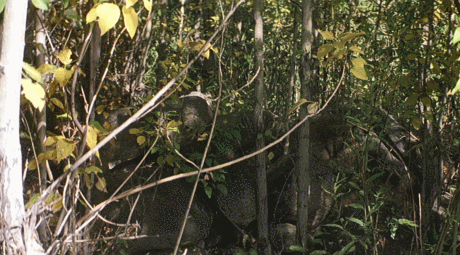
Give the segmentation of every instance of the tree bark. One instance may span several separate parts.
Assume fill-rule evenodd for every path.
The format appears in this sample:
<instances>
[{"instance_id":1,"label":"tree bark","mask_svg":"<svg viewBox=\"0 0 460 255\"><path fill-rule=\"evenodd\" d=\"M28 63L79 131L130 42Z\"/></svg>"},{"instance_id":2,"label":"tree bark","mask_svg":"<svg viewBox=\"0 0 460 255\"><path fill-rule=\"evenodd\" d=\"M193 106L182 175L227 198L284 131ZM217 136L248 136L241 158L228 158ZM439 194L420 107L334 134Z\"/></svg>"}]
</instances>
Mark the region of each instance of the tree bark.
<instances>
[{"instance_id":1,"label":"tree bark","mask_svg":"<svg viewBox=\"0 0 460 255\"><path fill-rule=\"evenodd\" d=\"M307 238L308 208L310 184L310 139L310 125L308 119L301 127L300 133L299 150L298 161L296 166L298 195L297 199L298 207L297 238L299 245L306 248L307 246ZM313 77L312 66L312 56L311 51L313 42L312 11L311 0L304 0L302 7L303 11L302 26L302 39L301 41L303 53L302 57L300 78L301 82L301 97L309 101L311 100L310 91L310 85ZM308 113L306 103L300 108L300 119L303 119Z\"/></svg>"},{"instance_id":2,"label":"tree bark","mask_svg":"<svg viewBox=\"0 0 460 255\"><path fill-rule=\"evenodd\" d=\"M19 128L21 80L21 74L24 49L24 44L26 17L28 0L6 1L3 26L3 33L0 62L0 206L0 220L1 224L0 235L0 241L3 241L3 254L38 254L42 252L41 248L32 236L31 232L35 232L35 229L30 229L24 223L25 209L22 195L23 193L21 163L21 153L19 137Z\"/></svg>"},{"instance_id":3,"label":"tree bark","mask_svg":"<svg viewBox=\"0 0 460 255\"><path fill-rule=\"evenodd\" d=\"M264 70L263 43L263 19L262 15L263 11L263 0L255 0L254 4L255 32L254 36L255 40L255 53L256 59L255 64L256 71L259 70L258 76L255 81L256 83L255 95L256 99L255 114L258 132L260 134L264 134L264 120L263 116L264 96ZM268 238L268 212L267 193L266 170L266 155L264 151L256 156L257 175L257 182L258 186L257 193L257 212L259 243L259 251L263 254L271 254L271 249ZM259 135L256 142L257 151L265 146L263 135Z\"/></svg>"}]
</instances>

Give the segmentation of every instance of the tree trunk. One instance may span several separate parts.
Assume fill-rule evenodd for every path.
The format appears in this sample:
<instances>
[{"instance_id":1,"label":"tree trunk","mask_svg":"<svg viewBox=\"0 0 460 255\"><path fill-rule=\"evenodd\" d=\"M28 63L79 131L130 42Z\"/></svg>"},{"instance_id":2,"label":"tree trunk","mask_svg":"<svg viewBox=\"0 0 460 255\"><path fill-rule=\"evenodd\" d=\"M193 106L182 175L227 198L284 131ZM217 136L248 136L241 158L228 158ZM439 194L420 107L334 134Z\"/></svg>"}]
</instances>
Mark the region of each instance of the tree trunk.
<instances>
[{"instance_id":1,"label":"tree trunk","mask_svg":"<svg viewBox=\"0 0 460 255\"><path fill-rule=\"evenodd\" d=\"M264 120L263 116L264 96L263 97L264 87L263 38L263 19L262 15L263 9L263 0L258 0L254 2L255 34L255 46L256 66L255 64L256 71L260 70L255 81L256 83L255 95L256 99L255 115L259 135L264 133ZM266 155L264 151L256 156L257 174L257 182L258 186L257 195L257 212L259 243L259 251L263 254L271 254L271 250L268 238L268 214L267 193L266 170ZM256 142L257 150L262 149L265 145L263 136L259 136Z\"/></svg>"},{"instance_id":2,"label":"tree trunk","mask_svg":"<svg viewBox=\"0 0 460 255\"><path fill-rule=\"evenodd\" d=\"M16 0L14 1L7 1L5 8L3 27L3 33L0 63L0 203L1 207L0 214L1 227L0 232L0 240L3 241L3 254L38 254L42 252L41 248L34 239L34 235L35 229L28 228L24 222L25 210L22 196L23 192L21 168L21 153L19 137L19 118L21 83L21 75L24 47L25 28L28 0Z\"/></svg>"},{"instance_id":3,"label":"tree trunk","mask_svg":"<svg viewBox=\"0 0 460 255\"><path fill-rule=\"evenodd\" d=\"M310 125L308 119L301 127L300 133L299 150L298 161L296 166L297 176L298 198L297 196L298 210L297 235L298 244L303 247L307 248L307 233L308 211L308 207L310 184L310 141ZM311 0L303 0L302 39L301 41L303 53L302 57L300 78L301 82L301 98L308 100L310 100L310 85L313 77L312 68L312 56L311 52L313 41L312 16ZM303 119L308 113L306 103L300 108L300 119Z\"/></svg>"}]
</instances>

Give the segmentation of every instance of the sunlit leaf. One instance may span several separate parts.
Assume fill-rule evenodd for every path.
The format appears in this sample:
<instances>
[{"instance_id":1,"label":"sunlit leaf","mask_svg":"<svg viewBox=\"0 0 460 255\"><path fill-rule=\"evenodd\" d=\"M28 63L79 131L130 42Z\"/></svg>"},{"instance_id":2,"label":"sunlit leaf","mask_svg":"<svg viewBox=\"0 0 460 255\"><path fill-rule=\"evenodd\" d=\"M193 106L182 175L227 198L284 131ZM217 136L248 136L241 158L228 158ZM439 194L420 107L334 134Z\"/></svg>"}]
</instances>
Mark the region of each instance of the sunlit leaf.
<instances>
[{"instance_id":1,"label":"sunlit leaf","mask_svg":"<svg viewBox=\"0 0 460 255\"><path fill-rule=\"evenodd\" d=\"M4 9L6 2L6 0L0 0L0 13L2 13Z\"/></svg>"},{"instance_id":2,"label":"sunlit leaf","mask_svg":"<svg viewBox=\"0 0 460 255\"><path fill-rule=\"evenodd\" d=\"M333 40L335 39L333 33L329 31L326 31L318 30L325 41L326 40Z\"/></svg>"},{"instance_id":3,"label":"sunlit leaf","mask_svg":"<svg viewBox=\"0 0 460 255\"><path fill-rule=\"evenodd\" d=\"M319 107L318 108L318 103L316 102L312 102L312 103L308 105L307 110L309 114L313 114L317 112L315 111L317 111Z\"/></svg>"},{"instance_id":4,"label":"sunlit leaf","mask_svg":"<svg viewBox=\"0 0 460 255\"><path fill-rule=\"evenodd\" d=\"M27 78L23 79L22 80L22 89L23 87L22 93L32 104L33 106L41 111L42 111L44 107L46 102L45 99L45 92L42 86L43 85L41 85L37 83L33 83L31 79Z\"/></svg>"},{"instance_id":5,"label":"sunlit leaf","mask_svg":"<svg viewBox=\"0 0 460 255\"><path fill-rule=\"evenodd\" d=\"M288 113L289 115L293 113L296 110L302 105L308 102L309 101L303 98L302 98L294 104L290 109Z\"/></svg>"},{"instance_id":6,"label":"sunlit leaf","mask_svg":"<svg viewBox=\"0 0 460 255\"><path fill-rule=\"evenodd\" d=\"M129 134L131 134L135 135L143 133L143 130L136 128L133 128L129 129Z\"/></svg>"},{"instance_id":7,"label":"sunlit leaf","mask_svg":"<svg viewBox=\"0 0 460 255\"><path fill-rule=\"evenodd\" d=\"M321 58L328 55L334 48L334 46L330 44L325 44L321 46L320 46L319 50L318 48L317 58Z\"/></svg>"},{"instance_id":8,"label":"sunlit leaf","mask_svg":"<svg viewBox=\"0 0 460 255\"><path fill-rule=\"evenodd\" d=\"M88 13L86 17L86 23L90 23L94 21L98 16L97 9L100 4L95 4L93 7Z\"/></svg>"},{"instance_id":9,"label":"sunlit leaf","mask_svg":"<svg viewBox=\"0 0 460 255\"><path fill-rule=\"evenodd\" d=\"M103 104L96 107L96 112L97 114L101 114L104 110L106 107L107 106Z\"/></svg>"},{"instance_id":10,"label":"sunlit leaf","mask_svg":"<svg viewBox=\"0 0 460 255\"><path fill-rule=\"evenodd\" d=\"M366 80L368 79L366 71L364 66L367 64L365 60L359 57L357 58L352 59L352 62L353 66L351 70L353 75L357 78L364 80Z\"/></svg>"},{"instance_id":11,"label":"sunlit leaf","mask_svg":"<svg viewBox=\"0 0 460 255\"><path fill-rule=\"evenodd\" d=\"M347 41L351 41L349 40L355 39L355 38L365 34L364 32L357 32L359 33L351 32L347 32L343 34L338 37L343 39L342 40L346 42Z\"/></svg>"},{"instance_id":12,"label":"sunlit leaf","mask_svg":"<svg viewBox=\"0 0 460 255\"><path fill-rule=\"evenodd\" d=\"M98 129L91 126L88 126L86 142L89 148L92 149L97 145L97 140L99 133L100 133Z\"/></svg>"},{"instance_id":13,"label":"sunlit leaf","mask_svg":"<svg viewBox=\"0 0 460 255\"><path fill-rule=\"evenodd\" d=\"M460 40L460 27L459 27L455 29L454 35L452 41L449 43L454 44L455 44L459 42Z\"/></svg>"},{"instance_id":14,"label":"sunlit leaf","mask_svg":"<svg viewBox=\"0 0 460 255\"><path fill-rule=\"evenodd\" d=\"M145 144L146 142L146 137L144 136L138 136L137 139L137 143L141 146Z\"/></svg>"},{"instance_id":15,"label":"sunlit leaf","mask_svg":"<svg viewBox=\"0 0 460 255\"><path fill-rule=\"evenodd\" d=\"M66 48L65 48L56 55L57 58L65 65L67 65L71 63L72 59L71 60L71 55L72 53L70 49Z\"/></svg>"},{"instance_id":16,"label":"sunlit leaf","mask_svg":"<svg viewBox=\"0 0 460 255\"><path fill-rule=\"evenodd\" d=\"M59 139L56 144L57 160L59 162L64 159L70 156L76 147L76 145L74 141L70 139L64 138L63 139Z\"/></svg>"},{"instance_id":17,"label":"sunlit leaf","mask_svg":"<svg viewBox=\"0 0 460 255\"><path fill-rule=\"evenodd\" d=\"M151 0L143 0L144 6L150 13L152 11L152 7Z\"/></svg>"},{"instance_id":18,"label":"sunlit leaf","mask_svg":"<svg viewBox=\"0 0 460 255\"><path fill-rule=\"evenodd\" d=\"M40 84L44 84L43 78L42 77L42 73L38 70L36 69L32 66L25 62L23 62L23 70L34 80L40 83Z\"/></svg>"},{"instance_id":19,"label":"sunlit leaf","mask_svg":"<svg viewBox=\"0 0 460 255\"><path fill-rule=\"evenodd\" d=\"M448 94L449 95L455 95L460 89L460 79L459 79L456 84L456 85L453 90L449 91Z\"/></svg>"},{"instance_id":20,"label":"sunlit leaf","mask_svg":"<svg viewBox=\"0 0 460 255\"><path fill-rule=\"evenodd\" d=\"M43 10L49 10L49 6L50 0L32 0L33 5L38 9Z\"/></svg>"},{"instance_id":21,"label":"sunlit leaf","mask_svg":"<svg viewBox=\"0 0 460 255\"><path fill-rule=\"evenodd\" d=\"M354 45L353 45L349 47L349 49L355 52L360 54L364 54L364 51L363 51L358 47Z\"/></svg>"},{"instance_id":22,"label":"sunlit leaf","mask_svg":"<svg viewBox=\"0 0 460 255\"><path fill-rule=\"evenodd\" d=\"M186 46L185 45L182 40L178 39L177 43L180 49L182 49Z\"/></svg>"},{"instance_id":23,"label":"sunlit leaf","mask_svg":"<svg viewBox=\"0 0 460 255\"><path fill-rule=\"evenodd\" d=\"M86 167L85 171L87 174L96 173L94 174L103 173L103 172L99 167L95 166L91 166L87 168Z\"/></svg>"},{"instance_id":24,"label":"sunlit leaf","mask_svg":"<svg viewBox=\"0 0 460 255\"><path fill-rule=\"evenodd\" d=\"M123 5L122 9L124 21L125 26L131 38L134 38L138 25L138 17L133 7L126 8Z\"/></svg>"},{"instance_id":25,"label":"sunlit leaf","mask_svg":"<svg viewBox=\"0 0 460 255\"><path fill-rule=\"evenodd\" d=\"M126 0L126 8L129 8L133 6L138 0Z\"/></svg>"},{"instance_id":26,"label":"sunlit leaf","mask_svg":"<svg viewBox=\"0 0 460 255\"><path fill-rule=\"evenodd\" d=\"M39 193L37 193L33 195L30 200L26 203L25 208L28 209L34 202L38 200L41 196Z\"/></svg>"},{"instance_id":27,"label":"sunlit leaf","mask_svg":"<svg viewBox=\"0 0 460 255\"><path fill-rule=\"evenodd\" d=\"M96 4L88 13L86 18L86 22L89 23L93 21L97 18L99 18L99 24L101 31L101 35L103 35L109 30L115 26L119 19L121 14L119 7L115 4L109 3L104 3L100 4Z\"/></svg>"},{"instance_id":28,"label":"sunlit leaf","mask_svg":"<svg viewBox=\"0 0 460 255\"><path fill-rule=\"evenodd\" d=\"M65 86L69 81L71 79L76 67L74 66L69 70L68 70L65 68L61 67L51 71L51 73L54 73L55 75L56 80L61 86Z\"/></svg>"},{"instance_id":29,"label":"sunlit leaf","mask_svg":"<svg viewBox=\"0 0 460 255\"><path fill-rule=\"evenodd\" d=\"M45 64L41 66L38 69L38 71L42 74L50 73L57 68L55 65L47 64Z\"/></svg>"}]
</instances>

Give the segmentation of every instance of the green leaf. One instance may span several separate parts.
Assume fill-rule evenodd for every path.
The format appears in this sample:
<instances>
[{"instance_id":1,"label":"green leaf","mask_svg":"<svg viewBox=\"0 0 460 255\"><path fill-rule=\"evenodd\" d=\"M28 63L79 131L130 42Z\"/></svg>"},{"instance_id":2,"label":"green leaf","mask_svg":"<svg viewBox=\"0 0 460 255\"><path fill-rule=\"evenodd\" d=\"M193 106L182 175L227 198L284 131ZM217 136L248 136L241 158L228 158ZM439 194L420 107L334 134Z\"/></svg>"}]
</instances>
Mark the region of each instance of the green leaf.
<instances>
[{"instance_id":1,"label":"green leaf","mask_svg":"<svg viewBox=\"0 0 460 255\"><path fill-rule=\"evenodd\" d=\"M99 167L95 166L91 166L87 168L86 167L85 172L89 174L93 173L97 174L99 173L103 173L103 172Z\"/></svg>"},{"instance_id":2,"label":"green leaf","mask_svg":"<svg viewBox=\"0 0 460 255\"><path fill-rule=\"evenodd\" d=\"M361 204L355 203L350 203L352 204L348 204L347 207L351 207L355 209L364 209L364 208Z\"/></svg>"},{"instance_id":3,"label":"green leaf","mask_svg":"<svg viewBox=\"0 0 460 255\"><path fill-rule=\"evenodd\" d=\"M447 95L453 95L457 93L460 89L460 79L459 79L456 84L455 88L447 93L449 94Z\"/></svg>"},{"instance_id":4,"label":"green leaf","mask_svg":"<svg viewBox=\"0 0 460 255\"><path fill-rule=\"evenodd\" d=\"M208 185L205 189L205 192L208 197L211 198L212 192L212 188L209 186Z\"/></svg>"},{"instance_id":5,"label":"green leaf","mask_svg":"<svg viewBox=\"0 0 460 255\"><path fill-rule=\"evenodd\" d=\"M348 220L357 224L361 226L362 227L366 226L365 225L363 221L353 217L349 217Z\"/></svg>"},{"instance_id":6,"label":"green leaf","mask_svg":"<svg viewBox=\"0 0 460 255\"><path fill-rule=\"evenodd\" d=\"M0 0L0 13L2 13L4 9L6 2L6 0Z\"/></svg>"},{"instance_id":7,"label":"green leaf","mask_svg":"<svg viewBox=\"0 0 460 255\"><path fill-rule=\"evenodd\" d=\"M45 10L49 10L49 6L50 0L32 0L33 5L38 9Z\"/></svg>"},{"instance_id":8,"label":"green leaf","mask_svg":"<svg viewBox=\"0 0 460 255\"><path fill-rule=\"evenodd\" d=\"M289 115L293 113L294 111L302 105L308 102L309 102L309 101L303 98L300 98L302 99L298 99L300 100L296 102L290 109L288 113Z\"/></svg>"},{"instance_id":9,"label":"green leaf","mask_svg":"<svg viewBox=\"0 0 460 255\"><path fill-rule=\"evenodd\" d=\"M459 27L455 29L454 35L452 41L449 43L454 44L455 44L460 41L460 27Z\"/></svg>"},{"instance_id":10,"label":"green leaf","mask_svg":"<svg viewBox=\"0 0 460 255\"><path fill-rule=\"evenodd\" d=\"M306 252L306 249L303 247L299 245L292 245L288 248L292 251L299 252Z\"/></svg>"},{"instance_id":11,"label":"green leaf","mask_svg":"<svg viewBox=\"0 0 460 255\"><path fill-rule=\"evenodd\" d=\"M217 187L221 192L224 196L227 196L228 192L227 188L222 184L218 184Z\"/></svg>"}]
</instances>

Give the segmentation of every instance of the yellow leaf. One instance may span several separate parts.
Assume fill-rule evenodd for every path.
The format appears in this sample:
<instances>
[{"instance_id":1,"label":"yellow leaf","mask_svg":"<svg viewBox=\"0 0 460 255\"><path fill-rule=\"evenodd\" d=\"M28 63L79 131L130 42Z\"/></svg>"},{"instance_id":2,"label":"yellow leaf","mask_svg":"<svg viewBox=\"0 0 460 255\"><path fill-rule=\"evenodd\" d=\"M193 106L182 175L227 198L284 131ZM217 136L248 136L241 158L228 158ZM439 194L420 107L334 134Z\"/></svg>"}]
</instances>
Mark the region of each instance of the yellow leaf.
<instances>
[{"instance_id":1,"label":"yellow leaf","mask_svg":"<svg viewBox=\"0 0 460 255\"><path fill-rule=\"evenodd\" d=\"M51 98L50 101L55 105L59 107L59 108L64 110L64 106L60 100L56 98Z\"/></svg>"},{"instance_id":2,"label":"yellow leaf","mask_svg":"<svg viewBox=\"0 0 460 255\"><path fill-rule=\"evenodd\" d=\"M419 95L418 93L414 93L410 95L406 100L406 104L409 106L415 105L417 103Z\"/></svg>"},{"instance_id":3,"label":"yellow leaf","mask_svg":"<svg viewBox=\"0 0 460 255\"><path fill-rule=\"evenodd\" d=\"M99 20L99 24L101 31L101 35L104 35L109 29L113 28L119 19L120 15L120 11L119 7L115 4L109 3L101 3L103 4L98 4L93 7L89 12L87 15L86 19L87 23L94 21L98 16Z\"/></svg>"},{"instance_id":4,"label":"yellow leaf","mask_svg":"<svg viewBox=\"0 0 460 255\"><path fill-rule=\"evenodd\" d=\"M356 33L352 32L347 32L339 36L339 38L341 37L344 42L349 41L357 37L365 34L364 32L360 32Z\"/></svg>"},{"instance_id":5,"label":"yellow leaf","mask_svg":"<svg viewBox=\"0 0 460 255\"><path fill-rule=\"evenodd\" d=\"M133 7L126 8L123 5L122 9L124 21L125 26L131 38L134 38L138 25L138 17Z\"/></svg>"},{"instance_id":6,"label":"yellow leaf","mask_svg":"<svg viewBox=\"0 0 460 255\"><path fill-rule=\"evenodd\" d=\"M130 129L129 130L129 134L138 134L142 133L142 130L137 128L132 128Z\"/></svg>"},{"instance_id":7,"label":"yellow leaf","mask_svg":"<svg viewBox=\"0 0 460 255\"><path fill-rule=\"evenodd\" d=\"M302 98L294 104L290 109L288 113L289 115L291 114L302 105L308 102L306 99Z\"/></svg>"},{"instance_id":8,"label":"yellow leaf","mask_svg":"<svg viewBox=\"0 0 460 255\"><path fill-rule=\"evenodd\" d=\"M96 110L97 114L101 114L103 112L106 107L106 105L98 105L100 106L96 107Z\"/></svg>"},{"instance_id":9,"label":"yellow leaf","mask_svg":"<svg viewBox=\"0 0 460 255\"><path fill-rule=\"evenodd\" d=\"M364 54L364 52L358 47L353 45L349 47L349 49L355 52L360 54Z\"/></svg>"},{"instance_id":10,"label":"yellow leaf","mask_svg":"<svg viewBox=\"0 0 460 255\"><path fill-rule=\"evenodd\" d=\"M322 36L324 40L333 40L335 39L333 34L331 33L333 32L327 31L318 30Z\"/></svg>"},{"instance_id":11,"label":"yellow leaf","mask_svg":"<svg viewBox=\"0 0 460 255\"><path fill-rule=\"evenodd\" d=\"M171 128L175 128L180 126L181 124L182 126L182 122L181 121L177 121L177 122L173 120L171 121L167 124L167 127L171 129Z\"/></svg>"},{"instance_id":12,"label":"yellow leaf","mask_svg":"<svg viewBox=\"0 0 460 255\"><path fill-rule=\"evenodd\" d=\"M318 50L317 57L320 58L321 58L329 54L334 48L334 46L330 44L325 44L321 46L320 47Z\"/></svg>"},{"instance_id":13,"label":"yellow leaf","mask_svg":"<svg viewBox=\"0 0 460 255\"><path fill-rule=\"evenodd\" d=\"M97 140L99 132L100 134L99 130L91 126L88 127L86 142L89 148L92 149L97 145Z\"/></svg>"},{"instance_id":14,"label":"yellow leaf","mask_svg":"<svg viewBox=\"0 0 460 255\"><path fill-rule=\"evenodd\" d=\"M41 73L36 69L32 66L25 62L23 62L23 70L34 80L40 83L40 84L44 84L43 78L42 77L42 73Z\"/></svg>"},{"instance_id":15,"label":"yellow leaf","mask_svg":"<svg viewBox=\"0 0 460 255\"><path fill-rule=\"evenodd\" d=\"M178 39L178 41L177 42L180 49L183 49L185 46L182 40Z\"/></svg>"},{"instance_id":16,"label":"yellow leaf","mask_svg":"<svg viewBox=\"0 0 460 255\"><path fill-rule=\"evenodd\" d=\"M352 59L352 62L353 66L351 70L353 75L357 78L364 80L368 80L366 71L364 67L367 63L365 60L359 57L357 58Z\"/></svg>"},{"instance_id":17,"label":"yellow leaf","mask_svg":"<svg viewBox=\"0 0 460 255\"><path fill-rule=\"evenodd\" d=\"M307 109L308 113L312 114L316 113L316 112L318 109L318 103L316 102L312 102L312 103L308 105Z\"/></svg>"},{"instance_id":18,"label":"yellow leaf","mask_svg":"<svg viewBox=\"0 0 460 255\"><path fill-rule=\"evenodd\" d=\"M208 134L206 133L204 133L201 135L200 136L197 140L199 141L203 141L207 140L208 136Z\"/></svg>"},{"instance_id":19,"label":"yellow leaf","mask_svg":"<svg viewBox=\"0 0 460 255\"><path fill-rule=\"evenodd\" d=\"M29 170L36 170L37 168L37 163L35 159L34 159L30 161L28 166Z\"/></svg>"},{"instance_id":20,"label":"yellow leaf","mask_svg":"<svg viewBox=\"0 0 460 255\"><path fill-rule=\"evenodd\" d=\"M268 159L271 160L273 159L275 155L273 154L275 153L271 152L268 154Z\"/></svg>"},{"instance_id":21,"label":"yellow leaf","mask_svg":"<svg viewBox=\"0 0 460 255\"><path fill-rule=\"evenodd\" d=\"M70 156L76 147L76 145L74 141L66 138L62 138L64 139L59 139L56 144L56 148L57 158L56 158L58 162Z\"/></svg>"},{"instance_id":22,"label":"yellow leaf","mask_svg":"<svg viewBox=\"0 0 460 255\"><path fill-rule=\"evenodd\" d=\"M363 58L359 57L352 59L352 63L354 66L365 67L363 66L368 64L367 63Z\"/></svg>"},{"instance_id":23,"label":"yellow leaf","mask_svg":"<svg viewBox=\"0 0 460 255\"><path fill-rule=\"evenodd\" d=\"M137 139L137 143L141 146L145 144L146 140L145 136L138 136Z\"/></svg>"},{"instance_id":24,"label":"yellow leaf","mask_svg":"<svg viewBox=\"0 0 460 255\"><path fill-rule=\"evenodd\" d=\"M67 65L71 63L72 59L71 60L71 55L72 53L70 49L66 48L65 48L56 55L56 56L60 61L62 64Z\"/></svg>"},{"instance_id":25,"label":"yellow leaf","mask_svg":"<svg viewBox=\"0 0 460 255\"><path fill-rule=\"evenodd\" d=\"M129 8L133 6L138 0L126 0L126 8Z\"/></svg>"},{"instance_id":26,"label":"yellow leaf","mask_svg":"<svg viewBox=\"0 0 460 255\"><path fill-rule=\"evenodd\" d=\"M64 136L48 136L45 141L44 145L47 146L51 146L55 144L58 140L64 138Z\"/></svg>"},{"instance_id":27,"label":"yellow leaf","mask_svg":"<svg viewBox=\"0 0 460 255\"><path fill-rule=\"evenodd\" d=\"M143 0L144 6L150 13L152 11L152 7L151 0Z\"/></svg>"},{"instance_id":28,"label":"yellow leaf","mask_svg":"<svg viewBox=\"0 0 460 255\"><path fill-rule=\"evenodd\" d=\"M97 8L98 8L100 4L97 4L93 6L93 7L88 13L86 17L86 23L90 23L95 20L98 16L97 12Z\"/></svg>"},{"instance_id":29,"label":"yellow leaf","mask_svg":"<svg viewBox=\"0 0 460 255\"><path fill-rule=\"evenodd\" d=\"M50 73L57 68L56 67L55 65L45 64L41 66L38 69L39 72L43 74Z\"/></svg>"},{"instance_id":30,"label":"yellow leaf","mask_svg":"<svg viewBox=\"0 0 460 255\"><path fill-rule=\"evenodd\" d=\"M68 70L62 67L56 69L51 72L55 74L55 78L58 83L62 86L65 86L69 81L71 79L76 67L74 65L71 70Z\"/></svg>"},{"instance_id":31,"label":"yellow leaf","mask_svg":"<svg viewBox=\"0 0 460 255\"><path fill-rule=\"evenodd\" d=\"M27 78L28 79L22 79L22 89L23 87L22 93L32 104L33 106L41 111L44 108L45 104L45 92L42 86L43 85L41 85L37 83L33 83L31 79Z\"/></svg>"}]
</instances>

